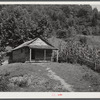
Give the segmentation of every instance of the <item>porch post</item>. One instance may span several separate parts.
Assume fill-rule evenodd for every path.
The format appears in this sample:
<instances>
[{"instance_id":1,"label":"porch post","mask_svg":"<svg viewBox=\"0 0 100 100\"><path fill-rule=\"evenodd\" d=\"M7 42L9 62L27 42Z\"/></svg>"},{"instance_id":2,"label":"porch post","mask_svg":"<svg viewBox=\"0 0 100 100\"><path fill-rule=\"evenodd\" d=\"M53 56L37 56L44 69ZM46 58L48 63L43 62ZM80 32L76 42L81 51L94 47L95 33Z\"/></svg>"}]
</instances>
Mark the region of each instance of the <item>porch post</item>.
<instances>
[{"instance_id":1,"label":"porch post","mask_svg":"<svg viewBox=\"0 0 100 100\"><path fill-rule=\"evenodd\" d=\"M53 53L54 51L52 49L51 56L51 63L53 60Z\"/></svg>"},{"instance_id":2,"label":"porch post","mask_svg":"<svg viewBox=\"0 0 100 100\"><path fill-rule=\"evenodd\" d=\"M46 50L44 50L44 60L46 60Z\"/></svg>"},{"instance_id":3,"label":"porch post","mask_svg":"<svg viewBox=\"0 0 100 100\"><path fill-rule=\"evenodd\" d=\"M31 61L31 47L30 49L30 63Z\"/></svg>"},{"instance_id":4,"label":"porch post","mask_svg":"<svg viewBox=\"0 0 100 100\"><path fill-rule=\"evenodd\" d=\"M57 56L56 60L58 63L58 49L57 52Z\"/></svg>"}]
</instances>

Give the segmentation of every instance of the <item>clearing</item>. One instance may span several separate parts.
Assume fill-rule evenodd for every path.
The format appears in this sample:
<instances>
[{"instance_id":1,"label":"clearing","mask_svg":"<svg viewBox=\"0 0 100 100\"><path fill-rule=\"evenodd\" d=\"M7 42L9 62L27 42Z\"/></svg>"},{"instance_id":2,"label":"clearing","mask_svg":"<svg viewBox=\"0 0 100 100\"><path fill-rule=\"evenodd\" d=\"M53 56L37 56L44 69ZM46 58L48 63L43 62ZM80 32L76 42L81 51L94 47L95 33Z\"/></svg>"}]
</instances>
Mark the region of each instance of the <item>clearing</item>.
<instances>
[{"instance_id":1,"label":"clearing","mask_svg":"<svg viewBox=\"0 0 100 100\"><path fill-rule=\"evenodd\" d=\"M100 74L96 72L95 72L89 68L85 66L81 66L77 64L59 63L16 63L12 64L4 65L0 66L0 75L3 75L8 74L9 82L8 87L9 85L10 89L9 91L13 91L18 92L16 91L29 92L100 92Z\"/></svg>"}]
</instances>

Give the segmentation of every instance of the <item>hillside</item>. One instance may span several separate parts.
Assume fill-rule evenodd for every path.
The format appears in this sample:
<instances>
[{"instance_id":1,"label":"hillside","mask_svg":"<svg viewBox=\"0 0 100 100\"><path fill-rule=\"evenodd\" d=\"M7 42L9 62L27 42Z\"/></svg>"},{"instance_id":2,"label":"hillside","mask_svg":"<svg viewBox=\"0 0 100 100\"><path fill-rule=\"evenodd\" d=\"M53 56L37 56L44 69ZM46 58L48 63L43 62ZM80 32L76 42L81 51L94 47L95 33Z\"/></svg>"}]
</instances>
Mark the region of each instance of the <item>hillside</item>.
<instances>
[{"instance_id":1,"label":"hillside","mask_svg":"<svg viewBox=\"0 0 100 100\"><path fill-rule=\"evenodd\" d=\"M59 49L61 48L63 50L66 44L66 43L63 39L55 38L57 37L52 37L47 40L54 46Z\"/></svg>"},{"instance_id":2,"label":"hillside","mask_svg":"<svg viewBox=\"0 0 100 100\"><path fill-rule=\"evenodd\" d=\"M70 92L68 91L73 92L100 92L100 74L97 73L90 69L85 66L81 66L77 64L72 65L74 64L62 63L13 63L15 64L3 65L5 66L0 66L0 76L3 75L8 79L8 81L3 79L0 83L0 88L2 85L2 87L6 85L5 84L7 85L7 90L4 87L3 90L4 91L19 92L17 91L24 92ZM0 89L0 91L2 91L1 88Z\"/></svg>"},{"instance_id":3,"label":"hillside","mask_svg":"<svg viewBox=\"0 0 100 100\"><path fill-rule=\"evenodd\" d=\"M65 89L63 89L63 87L59 81L57 80L55 80L51 78L49 78L47 70L41 66L37 64L33 63L34 64L28 63L16 63L12 64L0 66L0 75L7 75L7 76L9 80L10 81L5 80L5 83L6 83L8 88L7 89L9 90L3 90L6 91L10 91L14 92L12 91L18 92L18 91L22 92L20 91L27 92L59 92L68 91ZM0 86L4 85L4 84L1 83L4 82L4 81L3 79L0 83L1 84ZM2 88L0 87L0 91L3 91L1 90Z\"/></svg>"},{"instance_id":4,"label":"hillside","mask_svg":"<svg viewBox=\"0 0 100 100\"><path fill-rule=\"evenodd\" d=\"M100 36L95 36L91 35L93 36L89 35L88 36L86 35L76 35L76 36L71 38L76 41L73 42L78 41L79 41L80 37L85 37L86 39L86 44L92 47L94 46L95 47L98 49L100 49ZM66 41L62 39L54 37L48 39L50 43L54 45L55 47L60 48L60 45L63 50L66 44ZM71 39L69 38L67 39L65 40L67 40Z\"/></svg>"},{"instance_id":5,"label":"hillside","mask_svg":"<svg viewBox=\"0 0 100 100\"><path fill-rule=\"evenodd\" d=\"M80 37L86 37L87 41L87 44L91 46L93 46L99 49L100 49L100 36L96 36L90 35L86 36L82 35L77 35L78 39Z\"/></svg>"},{"instance_id":6,"label":"hillside","mask_svg":"<svg viewBox=\"0 0 100 100\"><path fill-rule=\"evenodd\" d=\"M96 8L92 9L91 5L14 5L16 6L11 5L7 6L8 5L2 5L4 6L0 6L0 23L1 27L0 42L0 46L3 47L8 46L15 47L26 41L31 39L37 36L41 35L47 38L49 38L53 36L60 38L65 38L63 39L69 38L74 35L89 35L100 36L100 13Z\"/></svg>"}]
</instances>

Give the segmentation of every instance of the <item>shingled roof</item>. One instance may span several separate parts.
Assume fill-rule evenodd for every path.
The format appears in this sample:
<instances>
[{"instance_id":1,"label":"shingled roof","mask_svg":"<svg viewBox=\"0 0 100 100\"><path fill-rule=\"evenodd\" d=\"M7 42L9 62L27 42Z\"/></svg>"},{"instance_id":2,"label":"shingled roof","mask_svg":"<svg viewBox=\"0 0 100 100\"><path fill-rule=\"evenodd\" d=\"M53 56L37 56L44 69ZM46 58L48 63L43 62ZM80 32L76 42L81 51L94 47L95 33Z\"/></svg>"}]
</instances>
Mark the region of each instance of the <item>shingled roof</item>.
<instances>
[{"instance_id":1,"label":"shingled roof","mask_svg":"<svg viewBox=\"0 0 100 100\"><path fill-rule=\"evenodd\" d=\"M53 49L57 50L57 48L55 48L51 43L50 44L48 40L43 38L44 37L35 37L35 38L29 41L23 43L17 47L11 50L12 51L25 47L27 47L37 49ZM39 45L29 45L38 39L39 38L47 44L48 45L37 46Z\"/></svg>"}]
</instances>

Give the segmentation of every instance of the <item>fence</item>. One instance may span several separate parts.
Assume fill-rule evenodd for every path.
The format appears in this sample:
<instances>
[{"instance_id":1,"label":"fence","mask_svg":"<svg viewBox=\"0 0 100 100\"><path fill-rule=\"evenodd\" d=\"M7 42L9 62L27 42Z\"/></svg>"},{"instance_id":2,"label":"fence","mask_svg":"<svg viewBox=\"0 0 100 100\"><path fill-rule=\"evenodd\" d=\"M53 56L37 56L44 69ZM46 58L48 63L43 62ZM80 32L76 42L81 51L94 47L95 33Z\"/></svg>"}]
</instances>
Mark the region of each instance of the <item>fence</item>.
<instances>
[{"instance_id":1,"label":"fence","mask_svg":"<svg viewBox=\"0 0 100 100\"><path fill-rule=\"evenodd\" d=\"M82 64L80 65L85 65L94 70L100 72L100 61L97 61L95 62L92 60L84 58L78 58L77 63Z\"/></svg>"}]
</instances>

